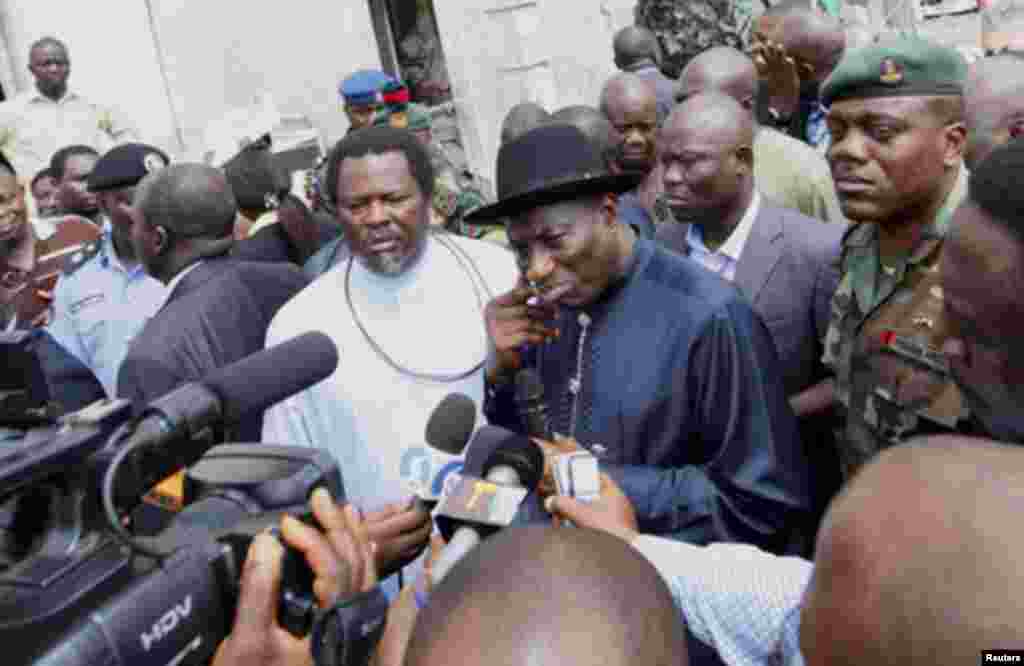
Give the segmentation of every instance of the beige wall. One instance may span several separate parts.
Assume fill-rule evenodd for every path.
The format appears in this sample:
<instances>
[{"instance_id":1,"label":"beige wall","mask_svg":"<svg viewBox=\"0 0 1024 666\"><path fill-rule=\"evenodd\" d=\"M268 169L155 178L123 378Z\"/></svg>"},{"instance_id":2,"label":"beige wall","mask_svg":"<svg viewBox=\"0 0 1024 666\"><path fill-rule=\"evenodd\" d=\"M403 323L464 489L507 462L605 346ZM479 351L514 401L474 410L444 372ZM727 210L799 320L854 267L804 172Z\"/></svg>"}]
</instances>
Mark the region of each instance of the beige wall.
<instances>
[{"instance_id":1,"label":"beige wall","mask_svg":"<svg viewBox=\"0 0 1024 666\"><path fill-rule=\"evenodd\" d=\"M365 67L379 68L379 56L366 0L290 0L284 3L259 3L248 0L152 0L158 17L157 30L167 58L167 71L177 108L190 145L200 142L205 124L231 108L249 106L260 93L269 92L281 113L309 116L328 141L342 137L348 125L339 103L337 84L348 72Z\"/></svg>"},{"instance_id":2,"label":"beige wall","mask_svg":"<svg viewBox=\"0 0 1024 666\"><path fill-rule=\"evenodd\" d=\"M573 104L596 105L601 86L614 71L610 41L615 30L631 21L631 2L627 0L568 2L564 0L477 0L434 0L444 50L447 58L467 156L472 166L492 181L499 140L500 124L506 112L519 101L535 101L550 110Z\"/></svg>"},{"instance_id":3,"label":"beige wall","mask_svg":"<svg viewBox=\"0 0 1024 666\"><path fill-rule=\"evenodd\" d=\"M275 5L239 0L148 0L154 11L155 40L145 0L104 0L100 3L83 3L72 0L0 0L3 26L16 85L21 91L32 82L26 68L28 44L47 33L67 41L73 61L71 85L88 97L119 108L138 125L145 138L181 156L196 158L205 150L202 139L207 125L231 109L250 105L257 96L268 92L282 113L309 116L327 141L337 140L348 127L337 96L337 84L349 71L381 65L367 0L294 0ZM603 81L613 72L610 43L614 30L631 21L633 0L536 0L434 0L458 105L463 112L461 124L471 164L492 179L500 122L508 108L520 100L533 99L552 109L571 104L595 104ZM166 59L162 72L155 44L159 43ZM187 145L183 152L176 138L179 129Z\"/></svg>"},{"instance_id":4,"label":"beige wall","mask_svg":"<svg viewBox=\"0 0 1024 666\"><path fill-rule=\"evenodd\" d=\"M144 0L103 0L102 4L74 2L66 0L3 0L2 20L17 93L34 84L27 69L29 45L44 35L55 35L68 45L72 62L69 86L91 99L116 106L132 120L146 139L174 148L172 122L156 59L156 54L147 23Z\"/></svg>"}]
</instances>

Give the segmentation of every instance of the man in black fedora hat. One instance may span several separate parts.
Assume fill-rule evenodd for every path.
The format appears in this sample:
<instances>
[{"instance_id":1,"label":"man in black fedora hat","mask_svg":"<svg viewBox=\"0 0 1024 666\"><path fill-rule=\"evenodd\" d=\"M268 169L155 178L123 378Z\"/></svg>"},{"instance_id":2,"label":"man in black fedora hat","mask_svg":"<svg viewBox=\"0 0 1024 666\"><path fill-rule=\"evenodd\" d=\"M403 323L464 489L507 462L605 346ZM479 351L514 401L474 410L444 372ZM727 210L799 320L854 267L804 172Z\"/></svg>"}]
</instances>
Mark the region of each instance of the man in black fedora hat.
<instances>
[{"instance_id":1,"label":"man in black fedora hat","mask_svg":"<svg viewBox=\"0 0 1024 666\"><path fill-rule=\"evenodd\" d=\"M636 186L634 177L608 175L599 151L574 127L552 124L534 129L501 148L496 166L500 202L473 213L470 222L508 217L508 234L522 273L518 287L490 302L485 315L494 350L488 373L488 398L485 410L492 423L523 431L514 401L513 374L519 367L536 366L542 379L553 430L589 449L635 504L642 530L693 542L742 541L779 553L793 543L793 528L803 520L808 506L808 473L793 415L786 401L773 342L767 328L732 286L682 257L641 238L628 226L616 223L618 194Z\"/></svg>"}]
</instances>

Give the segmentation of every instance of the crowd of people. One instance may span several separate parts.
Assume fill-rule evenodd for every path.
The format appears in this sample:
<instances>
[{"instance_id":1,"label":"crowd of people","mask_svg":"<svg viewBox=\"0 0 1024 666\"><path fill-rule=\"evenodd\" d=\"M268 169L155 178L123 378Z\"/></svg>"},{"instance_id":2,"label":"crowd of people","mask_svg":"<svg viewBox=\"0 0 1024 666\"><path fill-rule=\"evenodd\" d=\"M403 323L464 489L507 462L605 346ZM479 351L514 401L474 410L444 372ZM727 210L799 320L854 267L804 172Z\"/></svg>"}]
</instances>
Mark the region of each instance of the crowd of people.
<instances>
[{"instance_id":1,"label":"crowd of people","mask_svg":"<svg viewBox=\"0 0 1024 666\"><path fill-rule=\"evenodd\" d=\"M1024 359L1014 340L1024 328L1024 60L1011 50L967 64L957 50L914 36L850 43L837 21L803 3L783 2L756 20L750 54L723 45L698 54L674 81L661 74L659 43L644 27L625 27L611 45L617 69L592 104L548 110L527 99L510 109L502 124L494 191L434 141L429 109L410 102L404 82L382 72L356 71L339 86L351 127L297 189L275 161L270 134L251 138L221 164L176 163L159 147L140 143L127 125L68 89L68 48L53 37L35 43L29 57L37 89L0 107L6 157L0 160L0 327L29 331L57 410L67 413L104 398L127 398L137 407L237 360L311 330L330 336L342 360L331 377L231 427L232 439L326 449L340 462L345 498L313 497L321 532L286 518L280 539L306 553L323 608L381 585L392 603L375 663L837 664L958 664L1024 645L1013 534L1024 455ZM515 395L516 373L536 368L549 411L552 440L539 442L548 456L585 448L599 461L603 494L591 503L551 494L546 511L577 526L508 528L475 549L434 589L429 573L439 547L429 511L409 496L412 461L434 458L422 435L432 411L455 391L474 400L480 421L527 434ZM282 544L262 535L250 550L235 628L218 652L216 666L309 664L309 645L275 625ZM4 449L18 447L19 431L1 430Z\"/></svg>"}]
</instances>

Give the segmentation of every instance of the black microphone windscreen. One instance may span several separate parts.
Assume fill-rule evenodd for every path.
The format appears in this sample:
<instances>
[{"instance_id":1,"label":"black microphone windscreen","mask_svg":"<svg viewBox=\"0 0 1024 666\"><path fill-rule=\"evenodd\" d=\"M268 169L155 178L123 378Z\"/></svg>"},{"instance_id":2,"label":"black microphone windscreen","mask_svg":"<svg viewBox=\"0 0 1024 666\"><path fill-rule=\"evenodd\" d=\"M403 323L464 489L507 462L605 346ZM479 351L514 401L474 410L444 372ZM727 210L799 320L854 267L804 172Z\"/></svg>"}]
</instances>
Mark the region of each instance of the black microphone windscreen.
<instances>
[{"instance_id":1,"label":"black microphone windscreen","mask_svg":"<svg viewBox=\"0 0 1024 666\"><path fill-rule=\"evenodd\" d=\"M537 370L533 368L524 368L517 373L515 383L515 397L518 402L525 402L542 400L544 397L544 388Z\"/></svg>"},{"instance_id":2,"label":"black microphone windscreen","mask_svg":"<svg viewBox=\"0 0 1024 666\"><path fill-rule=\"evenodd\" d=\"M222 402L225 422L233 423L250 414L262 411L282 400L329 377L338 366L338 350L329 337L319 332L309 332L254 354L211 373L200 382L215 392Z\"/></svg>"},{"instance_id":3,"label":"black microphone windscreen","mask_svg":"<svg viewBox=\"0 0 1024 666\"><path fill-rule=\"evenodd\" d=\"M539 484L544 472L544 455L539 445L526 436L517 435L505 439L491 454L484 463L484 478L494 467L505 466L515 469L523 486L531 490L535 489Z\"/></svg>"},{"instance_id":4,"label":"black microphone windscreen","mask_svg":"<svg viewBox=\"0 0 1024 666\"><path fill-rule=\"evenodd\" d=\"M476 420L476 405L471 398L461 393L452 393L445 396L431 414L427 423L425 434L425 442L433 448L448 454L457 456L463 453L475 426Z\"/></svg>"}]
</instances>

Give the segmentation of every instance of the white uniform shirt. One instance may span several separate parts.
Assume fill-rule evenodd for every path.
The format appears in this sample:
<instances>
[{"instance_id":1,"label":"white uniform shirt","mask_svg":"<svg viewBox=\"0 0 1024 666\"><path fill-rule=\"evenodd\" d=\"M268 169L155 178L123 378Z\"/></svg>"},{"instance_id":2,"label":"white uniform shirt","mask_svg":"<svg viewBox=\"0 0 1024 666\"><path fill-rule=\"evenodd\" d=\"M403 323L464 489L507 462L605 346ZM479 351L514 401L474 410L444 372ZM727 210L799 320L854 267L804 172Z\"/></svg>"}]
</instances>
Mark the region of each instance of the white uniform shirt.
<instances>
[{"instance_id":1,"label":"white uniform shirt","mask_svg":"<svg viewBox=\"0 0 1024 666\"><path fill-rule=\"evenodd\" d=\"M113 112L90 102L80 95L69 89L60 100L55 101L43 95L35 87L0 105L0 146L12 162L20 177L30 179L39 171L48 166L54 153L63 147L79 144L91 146L101 154L116 144L138 140L137 131Z\"/></svg>"}]
</instances>

